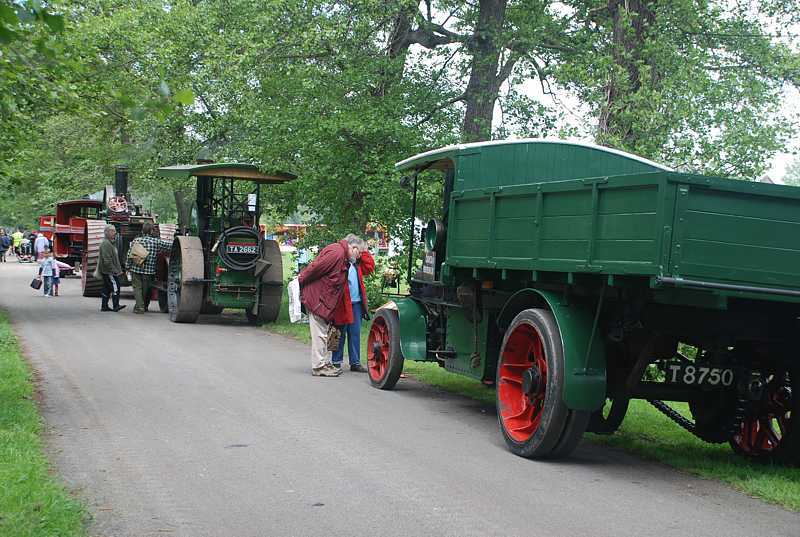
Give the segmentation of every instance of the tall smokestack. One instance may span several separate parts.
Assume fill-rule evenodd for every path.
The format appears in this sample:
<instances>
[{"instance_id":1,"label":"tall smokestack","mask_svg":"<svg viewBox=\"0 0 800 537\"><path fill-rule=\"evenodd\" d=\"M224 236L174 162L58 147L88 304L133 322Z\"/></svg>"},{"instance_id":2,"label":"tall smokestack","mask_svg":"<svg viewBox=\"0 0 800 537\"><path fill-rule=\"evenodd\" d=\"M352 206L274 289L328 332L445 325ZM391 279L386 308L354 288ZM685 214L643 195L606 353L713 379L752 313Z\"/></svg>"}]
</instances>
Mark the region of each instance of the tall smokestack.
<instances>
[{"instance_id":1,"label":"tall smokestack","mask_svg":"<svg viewBox=\"0 0 800 537\"><path fill-rule=\"evenodd\" d=\"M115 165L115 195L119 196L128 194L128 165Z\"/></svg>"}]
</instances>

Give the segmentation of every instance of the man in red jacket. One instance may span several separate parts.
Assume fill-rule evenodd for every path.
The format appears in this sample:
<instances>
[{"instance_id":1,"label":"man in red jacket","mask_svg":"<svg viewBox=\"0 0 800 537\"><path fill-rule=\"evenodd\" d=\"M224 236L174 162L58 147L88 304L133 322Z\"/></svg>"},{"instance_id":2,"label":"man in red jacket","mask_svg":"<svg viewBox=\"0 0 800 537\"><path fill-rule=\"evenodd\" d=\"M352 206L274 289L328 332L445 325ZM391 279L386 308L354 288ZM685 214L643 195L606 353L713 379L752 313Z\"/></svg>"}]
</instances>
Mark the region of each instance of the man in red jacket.
<instances>
[{"instance_id":1,"label":"man in red jacket","mask_svg":"<svg viewBox=\"0 0 800 537\"><path fill-rule=\"evenodd\" d=\"M328 324L336 321L334 314L338 308L343 308L342 303L350 264L359 257L361 240L354 235L348 235L346 238L323 248L319 254L299 275L301 301L308 313L311 336L311 354L312 376L334 377L340 375L342 371L333 367L330 360L330 353L327 349Z\"/></svg>"},{"instance_id":2,"label":"man in red jacket","mask_svg":"<svg viewBox=\"0 0 800 537\"><path fill-rule=\"evenodd\" d=\"M354 372L367 372L360 362L360 351L361 321L369 319L367 296L362 277L370 275L374 270L375 262L363 240L360 245L360 254L354 263L350 263L348 268L347 281L340 306L334 312L334 324L341 327L341 331L338 350L333 352L331 360L334 367L341 370L344 354L345 338L347 340L350 370Z\"/></svg>"}]
</instances>

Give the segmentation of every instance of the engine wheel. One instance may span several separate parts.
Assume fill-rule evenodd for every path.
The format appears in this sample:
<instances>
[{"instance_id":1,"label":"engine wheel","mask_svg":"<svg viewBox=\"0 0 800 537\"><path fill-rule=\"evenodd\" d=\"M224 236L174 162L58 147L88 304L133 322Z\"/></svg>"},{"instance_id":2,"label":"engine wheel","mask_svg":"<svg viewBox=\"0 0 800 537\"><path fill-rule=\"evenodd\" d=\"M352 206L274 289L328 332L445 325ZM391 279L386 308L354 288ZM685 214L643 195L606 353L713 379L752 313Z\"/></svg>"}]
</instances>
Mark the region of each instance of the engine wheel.
<instances>
[{"instance_id":1,"label":"engine wheel","mask_svg":"<svg viewBox=\"0 0 800 537\"><path fill-rule=\"evenodd\" d=\"M591 413L587 411L574 411L567 408L563 401L563 387L565 372L564 356L559 329L551 312L540 309L529 309L521 312L515 317L505 334L497 367L496 391L498 419L503 436L511 452L524 457L533 458L566 456L574 450L586 429Z\"/></svg>"},{"instance_id":2,"label":"engine wheel","mask_svg":"<svg viewBox=\"0 0 800 537\"><path fill-rule=\"evenodd\" d=\"M260 277L258 312L254 314L251 310L246 310L248 321L255 325L261 325L277 320L281 307L283 292L283 268L281 252L278 243L272 240L265 240L262 244L261 258L271 264Z\"/></svg>"},{"instance_id":3,"label":"engine wheel","mask_svg":"<svg viewBox=\"0 0 800 537\"><path fill-rule=\"evenodd\" d=\"M81 269L81 275L82 295L86 297L99 297L102 291L103 283L101 279L95 279L92 275L97 267L99 259L99 254L100 244L104 237L105 228L107 224L104 220L87 220L84 235Z\"/></svg>"},{"instance_id":4,"label":"engine wheel","mask_svg":"<svg viewBox=\"0 0 800 537\"><path fill-rule=\"evenodd\" d=\"M180 236L173 244L169 265L168 278L167 298L170 320L179 323L195 323L201 311L203 299L204 283L194 283L195 280L202 280L204 276L204 262L202 245L198 237L186 236Z\"/></svg>"},{"instance_id":5,"label":"engine wheel","mask_svg":"<svg viewBox=\"0 0 800 537\"><path fill-rule=\"evenodd\" d=\"M731 447L739 454L750 458L767 462L778 462L789 465L800 465L800 431L797 426L793 426L793 418L800 410L800 398L794 396L800 388L800 370L796 368L778 369L769 376L761 399L748 414L730 441Z\"/></svg>"},{"instance_id":6,"label":"engine wheel","mask_svg":"<svg viewBox=\"0 0 800 537\"><path fill-rule=\"evenodd\" d=\"M165 291L160 291L159 289L157 296L158 300L159 310L162 313L169 313L168 297L168 293Z\"/></svg>"},{"instance_id":7,"label":"engine wheel","mask_svg":"<svg viewBox=\"0 0 800 537\"><path fill-rule=\"evenodd\" d=\"M393 389L402 373L404 361L400 344L399 318L396 311L384 308L377 311L371 325L367 343L368 371L371 384L375 387L384 390L389 390Z\"/></svg>"}]
</instances>

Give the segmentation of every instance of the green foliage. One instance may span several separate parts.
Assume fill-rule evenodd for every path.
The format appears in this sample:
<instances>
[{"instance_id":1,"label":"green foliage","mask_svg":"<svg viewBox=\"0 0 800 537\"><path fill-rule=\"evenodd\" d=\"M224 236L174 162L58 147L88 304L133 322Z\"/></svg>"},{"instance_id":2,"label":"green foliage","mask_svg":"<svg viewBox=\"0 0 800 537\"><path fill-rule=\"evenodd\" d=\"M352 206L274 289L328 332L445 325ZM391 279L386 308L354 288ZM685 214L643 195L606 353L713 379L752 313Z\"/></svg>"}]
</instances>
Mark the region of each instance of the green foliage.
<instances>
[{"instance_id":1,"label":"green foliage","mask_svg":"<svg viewBox=\"0 0 800 537\"><path fill-rule=\"evenodd\" d=\"M399 184L393 163L418 151L459 141L465 133L465 113L473 114L470 129L485 129L487 107L474 107L498 99L493 136L596 135L601 142L691 170L755 177L792 133L793 121L779 112L781 84L797 84L798 54L766 28L798 18L797 5L774 0L754 0L727 12L722 2L624 3L575 0L556 10L550 2L534 0L492 1L474 5L444 0L421 6L401 0L351 0L336 4L282 0L137 1L99 0L59 3L59 15L43 10L25 18L0 0L0 22L14 33L14 43L0 43L0 111L5 129L0 129L0 216L5 223L31 222L60 199L80 197L110 182L114 163L130 164L133 192L171 217L171 190L189 191L190 184L164 181L153 174L155 167L203 158L255 162L267 169L294 171L300 180L268 190L268 218L275 223L305 206L312 222L326 226L317 243L351 232L363 233L366 223L376 221L398 233L409 226L410 192ZM439 213L439 179L421 181L418 213L425 218ZM587 111L577 128L569 127L560 98L576 94ZM490 72L496 64L495 83L473 86L475 72ZM646 6L647 13L633 12L635 5ZM530 93L535 84L545 96ZM493 14L495 23L481 26Z\"/></svg>"},{"instance_id":2,"label":"green foliage","mask_svg":"<svg viewBox=\"0 0 800 537\"><path fill-rule=\"evenodd\" d=\"M796 158L788 167L785 174L783 178L784 183L788 185L800 186L800 158Z\"/></svg>"},{"instance_id":3,"label":"green foliage","mask_svg":"<svg viewBox=\"0 0 800 537\"><path fill-rule=\"evenodd\" d=\"M35 537L47 535L66 537L85 535L83 507L50 474L50 467L44 455L41 438L43 427L33 399L33 388L30 370L21 355L6 315L0 313L0 482L4 483L0 490L0 535L20 537Z\"/></svg>"},{"instance_id":4,"label":"green foliage","mask_svg":"<svg viewBox=\"0 0 800 537\"><path fill-rule=\"evenodd\" d=\"M599 119L597 137L599 142L673 165L680 169L712 174L738 176L754 179L762 174L775 151L784 146L795 131L796 119L780 113L782 89L786 83L797 84L800 56L782 40L770 33L769 28L780 27L798 15L798 8L777 7L771 2L747 2L733 5L729 2L682 0L677 2L570 2L575 11L573 30L592 54L584 54L583 49L555 69L555 78L575 91Z\"/></svg>"}]
</instances>

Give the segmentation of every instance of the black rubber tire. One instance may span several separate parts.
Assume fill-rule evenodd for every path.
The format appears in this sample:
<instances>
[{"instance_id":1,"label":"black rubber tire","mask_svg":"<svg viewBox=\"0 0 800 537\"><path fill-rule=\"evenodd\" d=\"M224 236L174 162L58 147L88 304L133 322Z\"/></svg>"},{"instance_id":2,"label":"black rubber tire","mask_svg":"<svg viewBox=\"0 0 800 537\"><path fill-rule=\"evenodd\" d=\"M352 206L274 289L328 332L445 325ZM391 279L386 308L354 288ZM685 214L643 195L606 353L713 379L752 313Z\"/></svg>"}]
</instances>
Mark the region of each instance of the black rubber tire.
<instances>
[{"instance_id":1,"label":"black rubber tire","mask_svg":"<svg viewBox=\"0 0 800 537\"><path fill-rule=\"evenodd\" d=\"M590 411L574 411L567 408L563 400L563 386L565 374L564 354L558 326L551 312L543 309L528 309L520 312L511 323L504 336L498 363L496 376L497 412L500 429L508 447L513 453L526 458L564 457L570 454L577 446L589 422ZM505 378L511 368L504 365L508 353L514 352L509 344L510 337L518 330L528 331L532 328L540 339L547 368L546 386L538 423L530 436L523 440L516 440L506 428L503 413L506 409L501 397L508 397L508 392L501 389L505 383L516 384Z\"/></svg>"},{"instance_id":2,"label":"black rubber tire","mask_svg":"<svg viewBox=\"0 0 800 537\"><path fill-rule=\"evenodd\" d=\"M561 458L569 456L578 446L588 426L592 413L591 411L586 411L570 410L568 415L567 422L561 437L549 456L552 458Z\"/></svg>"},{"instance_id":3,"label":"black rubber tire","mask_svg":"<svg viewBox=\"0 0 800 537\"><path fill-rule=\"evenodd\" d=\"M382 390L390 390L394 388L403 371L404 359L400 343L400 327L398 314L394 309L382 308L377 311L373 319L367 344L368 366L368 375L372 386ZM380 331L382 342L387 334L383 332L384 326L388 336L388 344L382 346L381 353L388 361L385 367L379 369L376 366L374 345L376 337Z\"/></svg>"},{"instance_id":4,"label":"black rubber tire","mask_svg":"<svg viewBox=\"0 0 800 537\"><path fill-rule=\"evenodd\" d=\"M621 425L627 412L630 400L626 398L614 399L608 398L604 407L596 411L592 412L587 427L587 431L597 434L604 435L610 435L617 431ZM607 405L609 407L608 414L603 413Z\"/></svg>"}]
</instances>

